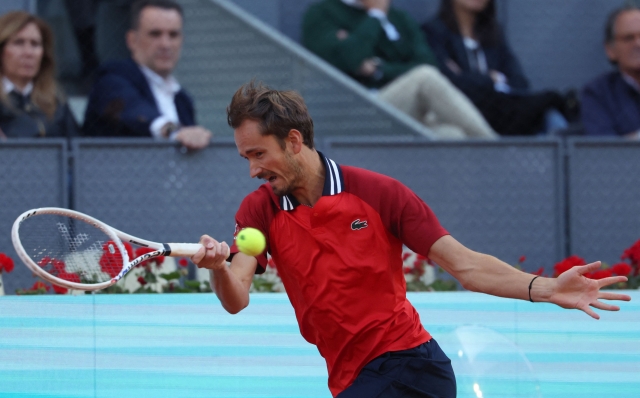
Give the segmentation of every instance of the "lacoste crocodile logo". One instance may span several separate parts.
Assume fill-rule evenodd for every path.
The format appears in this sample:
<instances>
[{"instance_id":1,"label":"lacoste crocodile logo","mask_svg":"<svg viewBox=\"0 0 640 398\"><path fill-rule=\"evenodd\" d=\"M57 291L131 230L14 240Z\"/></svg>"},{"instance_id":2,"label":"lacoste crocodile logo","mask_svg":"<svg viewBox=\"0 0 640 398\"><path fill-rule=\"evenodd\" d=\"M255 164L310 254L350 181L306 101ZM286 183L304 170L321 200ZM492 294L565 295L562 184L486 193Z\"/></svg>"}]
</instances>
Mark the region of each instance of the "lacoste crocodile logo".
<instances>
[{"instance_id":1,"label":"lacoste crocodile logo","mask_svg":"<svg viewBox=\"0 0 640 398\"><path fill-rule=\"evenodd\" d=\"M368 227L368 224L366 220L361 222L360 219L355 219L351 224L351 229L354 230L359 230Z\"/></svg>"}]
</instances>

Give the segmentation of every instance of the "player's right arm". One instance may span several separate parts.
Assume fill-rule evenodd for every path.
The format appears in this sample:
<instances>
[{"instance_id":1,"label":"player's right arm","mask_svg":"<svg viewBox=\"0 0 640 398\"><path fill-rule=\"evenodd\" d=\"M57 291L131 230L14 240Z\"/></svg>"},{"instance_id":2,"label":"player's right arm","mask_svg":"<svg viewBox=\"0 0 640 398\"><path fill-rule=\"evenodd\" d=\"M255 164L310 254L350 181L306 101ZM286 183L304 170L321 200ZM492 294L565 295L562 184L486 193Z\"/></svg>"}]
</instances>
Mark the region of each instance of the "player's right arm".
<instances>
[{"instance_id":1,"label":"player's right arm","mask_svg":"<svg viewBox=\"0 0 640 398\"><path fill-rule=\"evenodd\" d=\"M229 256L230 252L229 246L224 242L218 242L214 239L204 234L199 242L204 246L190 259L200 268L205 268L210 270L211 276L211 284L223 307L227 311L232 314L236 314L249 305L249 292L254 274L258 263L255 257L248 256L242 253L237 253L233 256L230 267L226 266L226 261Z\"/></svg>"}]
</instances>

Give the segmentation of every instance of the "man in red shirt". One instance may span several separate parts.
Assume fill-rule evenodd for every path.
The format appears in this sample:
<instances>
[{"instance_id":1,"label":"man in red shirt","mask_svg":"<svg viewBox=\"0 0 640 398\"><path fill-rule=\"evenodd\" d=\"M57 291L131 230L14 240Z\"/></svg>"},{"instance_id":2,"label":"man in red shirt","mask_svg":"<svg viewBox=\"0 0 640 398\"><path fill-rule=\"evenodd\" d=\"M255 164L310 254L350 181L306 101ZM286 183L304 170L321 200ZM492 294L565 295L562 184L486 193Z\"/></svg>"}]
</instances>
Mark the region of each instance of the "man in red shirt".
<instances>
[{"instance_id":1,"label":"man in red shirt","mask_svg":"<svg viewBox=\"0 0 640 398\"><path fill-rule=\"evenodd\" d=\"M362 169L337 164L314 148L312 121L302 98L295 92L273 90L250 82L236 92L228 109L228 122L233 127L238 153L249 161L250 175L268 181L244 199L236 215L236 235L242 228L253 227L263 232L267 240L267 251L273 257L296 315L302 336L316 346L327 363L331 394L340 397L456 397L456 384L450 361L422 325L417 312L407 299L401 256L403 244L417 253L427 256L457 278L466 289L504 297L554 303L564 308L580 309L595 318L600 318L589 306L604 310L619 310L617 306L601 303L599 299L630 300L630 296L600 291L600 287L626 280L624 276L591 281L582 275L600 267L599 262L574 268L557 278L536 278L493 257L468 250L447 233L428 206L408 188L394 179ZM205 235L200 239L204 247L192 259L197 265L211 270L212 285L224 308L231 313L237 313L248 305L253 274L263 272L267 263L266 253L253 257L240 253L234 243L232 248ZM230 255L232 264L227 268L226 261Z\"/></svg>"}]
</instances>

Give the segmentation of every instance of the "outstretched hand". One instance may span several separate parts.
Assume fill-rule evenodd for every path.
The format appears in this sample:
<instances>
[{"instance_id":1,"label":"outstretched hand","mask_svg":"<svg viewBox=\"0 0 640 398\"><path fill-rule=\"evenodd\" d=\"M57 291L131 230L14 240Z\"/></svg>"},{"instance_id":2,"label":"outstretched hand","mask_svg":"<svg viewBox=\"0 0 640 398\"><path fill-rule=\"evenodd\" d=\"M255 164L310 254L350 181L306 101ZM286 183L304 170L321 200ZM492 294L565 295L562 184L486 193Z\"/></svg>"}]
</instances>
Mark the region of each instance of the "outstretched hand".
<instances>
[{"instance_id":1,"label":"outstretched hand","mask_svg":"<svg viewBox=\"0 0 640 398\"><path fill-rule=\"evenodd\" d=\"M606 286L627 281L627 277L621 276L609 277L597 280L586 278L584 274L594 271L600 268L601 263L599 261L586 265L573 267L556 278L556 284L554 292L550 298L550 302L568 309L578 309L583 311L595 319L599 319L599 316L591 307L609 311L618 311L620 307L601 302L600 299L609 300L614 300L631 301L631 296L599 290Z\"/></svg>"}]
</instances>

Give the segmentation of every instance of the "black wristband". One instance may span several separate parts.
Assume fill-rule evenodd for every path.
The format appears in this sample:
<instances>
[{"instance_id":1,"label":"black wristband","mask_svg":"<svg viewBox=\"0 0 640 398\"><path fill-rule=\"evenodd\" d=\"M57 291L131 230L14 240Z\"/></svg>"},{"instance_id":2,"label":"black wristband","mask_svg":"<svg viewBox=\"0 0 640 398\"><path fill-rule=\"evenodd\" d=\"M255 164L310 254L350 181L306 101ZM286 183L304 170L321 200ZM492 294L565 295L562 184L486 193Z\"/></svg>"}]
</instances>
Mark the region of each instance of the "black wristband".
<instances>
[{"instance_id":1,"label":"black wristband","mask_svg":"<svg viewBox=\"0 0 640 398\"><path fill-rule=\"evenodd\" d=\"M532 303L534 302L531 297L531 291L532 285L535 279L539 277L539 275L537 276L535 276L531 281L529 285L529 299Z\"/></svg>"}]
</instances>

